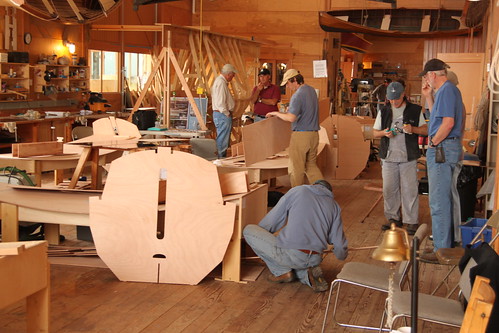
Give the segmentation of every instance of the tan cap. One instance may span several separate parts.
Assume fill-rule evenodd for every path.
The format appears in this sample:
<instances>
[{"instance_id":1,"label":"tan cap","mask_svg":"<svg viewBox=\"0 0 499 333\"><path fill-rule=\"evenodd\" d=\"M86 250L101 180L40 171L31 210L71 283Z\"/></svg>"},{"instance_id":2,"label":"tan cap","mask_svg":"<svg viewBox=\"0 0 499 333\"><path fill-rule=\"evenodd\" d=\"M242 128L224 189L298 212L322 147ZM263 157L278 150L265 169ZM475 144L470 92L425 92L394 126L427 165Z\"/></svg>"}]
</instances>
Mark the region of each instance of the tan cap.
<instances>
[{"instance_id":1,"label":"tan cap","mask_svg":"<svg viewBox=\"0 0 499 333\"><path fill-rule=\"evenodd\" d=\"M289 69L284 73L283 82L282 80L281 86L282 86L286 85L287 81L292 78L300 74L296 69Z\"/></svg>"},{"instance_id":2,"label":"tan cap","mask_svg":"<svg viewBox=\"0 0 499 333\"><path fill-rule=\"evenodd\" d=\"M237 73L237 72L234 66L230 64L225 64L222 68L221 73L226 74L233 73Z\"/></svg>"}]
</instances>

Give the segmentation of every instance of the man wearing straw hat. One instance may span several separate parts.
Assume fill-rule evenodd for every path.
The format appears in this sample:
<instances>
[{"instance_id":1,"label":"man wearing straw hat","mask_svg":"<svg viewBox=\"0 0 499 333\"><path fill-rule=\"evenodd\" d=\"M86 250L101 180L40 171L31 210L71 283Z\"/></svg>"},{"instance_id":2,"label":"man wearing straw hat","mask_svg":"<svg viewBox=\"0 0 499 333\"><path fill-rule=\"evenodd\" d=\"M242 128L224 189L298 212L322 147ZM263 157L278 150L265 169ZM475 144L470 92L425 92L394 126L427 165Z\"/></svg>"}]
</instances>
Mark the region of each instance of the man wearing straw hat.
<instances>
[{"instance_id":1,"label":"man wearing straw hat","mask_svg":"<svg viewBox=\"0 0 499 333\"><path fill-rule=\"evenodd\" d=\"M316 161L318 149L319 137L318 132L320 128L319 123L318 100L317 95L314 88L304 83L304 77L295 69L290 69L285 72L281 86L286 85L290 90L295 92L291 98L288 109L286 113L276 112L271 112L267 113L266 117L277 117L281 119L292 123L292 132L289 148L289 162L288 171L292 187L304 184L304 176L306 175L310 184L312 184L318 180L323 179L323 175L317 165Z\"/></svg>"}]
</instances>

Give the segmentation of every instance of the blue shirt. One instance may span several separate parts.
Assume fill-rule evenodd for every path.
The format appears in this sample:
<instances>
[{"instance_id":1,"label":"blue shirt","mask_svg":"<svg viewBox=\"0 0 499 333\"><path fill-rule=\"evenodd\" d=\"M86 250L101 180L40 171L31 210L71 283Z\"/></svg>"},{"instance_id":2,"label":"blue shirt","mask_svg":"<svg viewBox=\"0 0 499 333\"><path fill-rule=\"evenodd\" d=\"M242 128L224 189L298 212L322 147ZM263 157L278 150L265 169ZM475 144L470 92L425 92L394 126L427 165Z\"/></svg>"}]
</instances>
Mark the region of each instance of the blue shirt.
<instances>
[{"instance_id":1,"label":"blue shirt","mask_svg":"<svg viewBox=\"0 0 499 333\"><path fill-rule=\"evenodd\" d=\"M461 133L463 117L463 103L460 91L456 86L449 81L446 81L438 90L435 96L435 101L431 111L428 131L428 135L431 137L435 135L442 123L443 118L446 117L454 118L454 126L448 136L449 137L461 137L462 133Z\"/></svg>"},{"instance_id":2,"label":"blue shirt","mask_svg":"<svg viewBox=\"0 0 499 333\"><path fill-rule=\"evenodd\" d=\"M319 123L318 100L315 89L308 85L302 84L296 91L291 98L288 110L288 112L294 114L297 118L292 124L292 131L318 131L320 128Z\"/></svg>"},{"instance_id":3,"label":"blue shirt","mask_svg":"<svg viewBox=\"0 0 499 333\"><path fill-rule=\"evenodd\" d=\"M272 233L281 230L277 236L277 245L282 248L312 250L320 253L327 248L327 244L333 244L335 256L342 261L347 257L348 251L346 238L344 234L341 216L341 210L338 204L333 197L333 193L321 185L300 185L292 188L281 198L277 204L260 222L259 226Z\"/></svg>"}]
</instances>

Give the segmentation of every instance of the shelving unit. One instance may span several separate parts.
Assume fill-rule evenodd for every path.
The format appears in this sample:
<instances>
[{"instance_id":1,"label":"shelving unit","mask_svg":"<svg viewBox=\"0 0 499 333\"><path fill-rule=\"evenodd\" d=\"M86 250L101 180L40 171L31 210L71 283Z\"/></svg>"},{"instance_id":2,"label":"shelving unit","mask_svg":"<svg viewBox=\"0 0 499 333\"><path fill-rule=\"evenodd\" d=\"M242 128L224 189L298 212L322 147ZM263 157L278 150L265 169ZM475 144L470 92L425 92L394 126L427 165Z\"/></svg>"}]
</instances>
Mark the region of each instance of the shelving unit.
<instances>
[{"instance_id":1,"label":"shelving unit","mask_svg":"<svg viewBox=\"0 0 499 333\"><path fill-rule=\"evenodd\" d=\"M30 89L30 84L29 79L30 77L29 64L25 63L0 63L0 101L11 101L26 100Z\"/></svg>"},{"instance_id":2,"label":"shelving unit","mask_svg":"<svg viewBox=\"0 0 499 333\"><path fill-rule=\"evenodd\" d=\"M383 82L385 78L390 78L392 81L401 78L407 79L407 70L398 68L386 68L374 65L372 69L366 69L363 71L364 75L367 74L373 78L375 87Z\"/></svg>"},{"instance_id":3,"label":"shelving unit","mask_svg":"<svg viewBox=\"0 0 499 333\"><path fill-rule=\"evenodd\" d=\"M37 64L35 67L34 92L45 92L50 91L54 93L77 92L89 92L89 66L52 65L44 64ZM47 74L51 76L48 82L44 79Z\"/></svg>"},{"instance_id":4,"label":"shelving unit","mask_svg":"<svg viewBox=\"0 0 499 333\"><path fill-rule=\"evenodd\" d=\"M496 166L498 143L498 127L499 105L499 93L494 93L490 92L490 102L488 118L487 141L487 162L486 167L487 177L492 176L492 173L496 172ZM491 200L493 199L489 194L486 200L486 204L487 210L491 210L493 202L492 204ZM499 86L495 85L494 90L499 91ZM495 181L497 185L497 178Z\"/></svg>"}]
</instances>

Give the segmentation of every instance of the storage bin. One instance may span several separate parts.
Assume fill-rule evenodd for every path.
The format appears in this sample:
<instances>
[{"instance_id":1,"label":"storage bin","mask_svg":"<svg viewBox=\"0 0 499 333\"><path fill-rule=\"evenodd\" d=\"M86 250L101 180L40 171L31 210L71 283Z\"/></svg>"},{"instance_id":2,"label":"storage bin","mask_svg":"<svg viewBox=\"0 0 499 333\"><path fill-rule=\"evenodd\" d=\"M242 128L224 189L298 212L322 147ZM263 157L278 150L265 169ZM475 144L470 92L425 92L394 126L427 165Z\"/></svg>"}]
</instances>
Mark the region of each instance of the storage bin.
<instances>
[{"instance_id":1,"label":"storage bin","mask_svg":"<svg viewBox=\"0 0 499 333\"><path fill-rule=\"evenodd\" d=\"M486 224L487 220L488 219L473 218L471 220L460 226L462 238L462 246L464 247L472 241L475 236L479 233L481 228ZM475 247L483 241L490 242L492 233L490 229L486 228L483 232L478 241L473 247Z\"/></svg>"}]
</instances>

